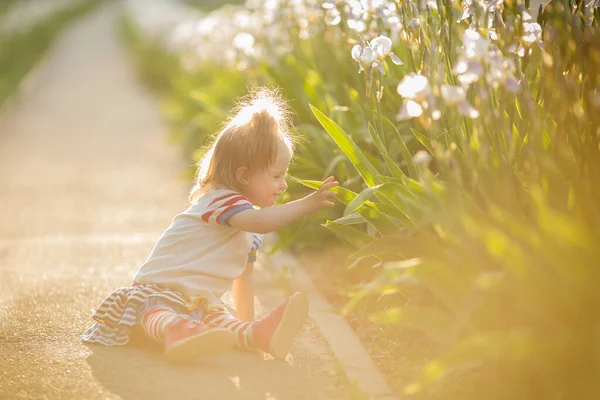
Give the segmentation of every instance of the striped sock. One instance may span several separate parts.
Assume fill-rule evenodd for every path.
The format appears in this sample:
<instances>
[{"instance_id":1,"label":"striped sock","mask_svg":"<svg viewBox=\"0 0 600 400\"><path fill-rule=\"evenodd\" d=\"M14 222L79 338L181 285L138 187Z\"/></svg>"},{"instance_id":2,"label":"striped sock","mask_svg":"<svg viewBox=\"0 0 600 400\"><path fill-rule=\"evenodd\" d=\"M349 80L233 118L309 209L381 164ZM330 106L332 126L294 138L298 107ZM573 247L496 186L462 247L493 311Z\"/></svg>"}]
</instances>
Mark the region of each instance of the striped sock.
<instances>
[{"instance_id":1,"label":"striped sock","mask_svg":"<svg viewBox=\"0 0 600 400\"><path fill-rule=\"evenodd\" d=\"M252 339L251 335L252 331L251 326L253 321L241 321L232 316L228 311L218 310L219 311L210 312L206 315L202 322L211 326L227 329L234 333L236 336L236 345L239 349L248 350L255 350L255 348L252 344Z\"/></svg>"},{"instance_id":2,"label":"striped sock","mask_svg":"<svg viewBox=\"0 0 600 400\"><path fill-rule=\"evenodd\" d=\"M164 341L164 328L178 316L174 311L167 308L158 307L152 309L143 316L141 323L141 327L150 338L157 342L162 344Z\"/></svg>"}]
</instances>

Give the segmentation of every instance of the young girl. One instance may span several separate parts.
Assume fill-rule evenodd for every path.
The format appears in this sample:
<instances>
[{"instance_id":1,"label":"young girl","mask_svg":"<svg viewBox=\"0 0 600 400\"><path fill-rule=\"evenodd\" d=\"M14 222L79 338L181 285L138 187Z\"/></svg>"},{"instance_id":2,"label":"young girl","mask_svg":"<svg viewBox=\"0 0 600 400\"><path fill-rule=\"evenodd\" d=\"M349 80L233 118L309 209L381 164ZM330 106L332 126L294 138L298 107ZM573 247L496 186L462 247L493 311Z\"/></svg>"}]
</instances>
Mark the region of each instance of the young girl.
<instances>
[{"instance_id":1,"label":"young girl","mask_svg":"<svg viewBox=\"0 0 600 400\"><path fill-rule=\"evenodd\" d=\"M212 145L198 165L195 183L190 195L191 207L176 216L155 245L148 258L135 275L132 286L119 289L106 298L93 315L95 322L83 335L83 341L108 345L125 345L134 329L139 327L150 338L164 346L164 353L168 360L182 362L227 351L236 346L242 349L264 351L279 359L284 359L308 313L308 301L304 294L296 293L261 319L254 320L253 264L264 235L333 203L327 200L336 194L332 190L338 183L329 177L317 191L299 200L274 206L277 199L287 188L285 177L293 152L289 119L284 102L273 92L264 89L255 92L235 110L234 116L217 135ZM221 298L232 287L238 319L227 311Z\"/></svg>"}]
</instances>

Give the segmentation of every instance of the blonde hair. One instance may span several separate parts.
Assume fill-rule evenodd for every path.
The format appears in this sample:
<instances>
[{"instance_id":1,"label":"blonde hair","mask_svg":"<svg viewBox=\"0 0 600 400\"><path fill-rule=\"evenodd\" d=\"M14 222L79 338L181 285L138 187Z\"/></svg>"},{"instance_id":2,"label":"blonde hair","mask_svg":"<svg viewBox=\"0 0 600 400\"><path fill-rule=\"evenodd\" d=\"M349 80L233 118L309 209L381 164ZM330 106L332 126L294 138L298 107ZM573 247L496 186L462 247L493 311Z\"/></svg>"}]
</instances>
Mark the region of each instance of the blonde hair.
<instances>
[{"instance_id":1,"label":"blonde hair","mask_svg":"<svg viewBox=\"0 0 600 400\"><path fill-rule=\"evenodd\" d=\"M223 128L215 134L212 143L198 163L193 187L190 192L189 201L194 202L209 190L215 188L225 188L237 191L241 189L236 177L236 170L240 167L247 167L250 174L267 168L275 162L278 145L281 140L293 154L294 143L289 108L276 89L259 88L253 90L246 96L240 99L230 118Z\"/></svg>"}]
</instances>

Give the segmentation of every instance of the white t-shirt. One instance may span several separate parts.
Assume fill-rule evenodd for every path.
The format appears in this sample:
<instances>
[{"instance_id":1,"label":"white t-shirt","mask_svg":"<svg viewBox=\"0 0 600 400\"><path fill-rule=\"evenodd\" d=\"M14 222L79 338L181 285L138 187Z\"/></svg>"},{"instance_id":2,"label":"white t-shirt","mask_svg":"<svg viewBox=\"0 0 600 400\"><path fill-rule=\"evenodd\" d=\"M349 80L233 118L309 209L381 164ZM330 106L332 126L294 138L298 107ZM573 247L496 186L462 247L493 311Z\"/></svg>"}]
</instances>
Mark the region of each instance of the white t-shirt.
<instances>
[{"instance_id":1,"label":"white t-shirt","mask_svg":"<svg viewBox=\"0 0 600 400\"><path fill-rule=\"evenodd\" d=\"M262 235L239 230L230 226L227 221L234 214L253 207L246 197L227 189L219 189L208 192L201 197L185 211L175 216L171 224L161 236L147 259L135 275L134 281L139 284L155 284L174 290L191 297L201 296L213 300L220 297L232 287L233 280L241 275L247 263L255 261L256 253L262 242Z\"/></svg>"}]
</instances>

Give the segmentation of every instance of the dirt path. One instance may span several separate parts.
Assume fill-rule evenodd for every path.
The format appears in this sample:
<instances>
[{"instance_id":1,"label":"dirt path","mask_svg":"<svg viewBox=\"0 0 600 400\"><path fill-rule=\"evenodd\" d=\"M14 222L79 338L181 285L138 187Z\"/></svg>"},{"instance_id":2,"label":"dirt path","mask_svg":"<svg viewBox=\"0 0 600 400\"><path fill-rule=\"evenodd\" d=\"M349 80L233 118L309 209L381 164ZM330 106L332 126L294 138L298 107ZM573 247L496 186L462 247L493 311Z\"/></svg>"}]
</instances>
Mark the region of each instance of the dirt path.
<instances>
[{"instance_id":1,"label":"dirt path","mask_svg":"<svg viewBox=\"0 0 600 400\"><path fill-rule=\"evenodd\" d=\"M164 363L160 353L144 351L136 347L110 348L83 345L79 336L90 323L91 310L115 288L129 284L134 273L172 217L187 206L188 183L178 178L182 167L179 154L164 143L165 129L157 113L156 106L136 81L128 59L118 40L116 22L117 8L110 6L77 23L61 37L32 90L0 122L0 398L149 399L307 399L344 398L342 385L338 381L335 363L326 343L311 324L302 332L287 360L283 362L239 352L201 360L190 366L171 366ZM258 313L279 303L283 298L264 271L258 270Z\"/></svg>"}]
</instances>

